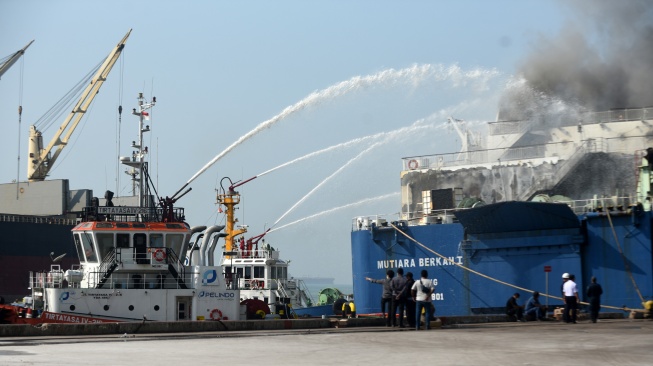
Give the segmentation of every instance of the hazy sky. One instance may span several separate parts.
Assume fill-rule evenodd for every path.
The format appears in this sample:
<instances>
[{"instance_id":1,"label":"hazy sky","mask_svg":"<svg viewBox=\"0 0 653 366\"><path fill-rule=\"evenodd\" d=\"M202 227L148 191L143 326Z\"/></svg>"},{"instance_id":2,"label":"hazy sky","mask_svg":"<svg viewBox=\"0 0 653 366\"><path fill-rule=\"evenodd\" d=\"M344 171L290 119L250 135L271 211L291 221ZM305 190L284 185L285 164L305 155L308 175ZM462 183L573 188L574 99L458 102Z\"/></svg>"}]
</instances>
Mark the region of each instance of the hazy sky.
<instances>
[{"instance_id":1,"label":"hazy sky","mask_svg":"<svg viewBox=\"0 0 653 366\"><path fill-rule=\"evenodd\" d=\"M131 154L130 142L136 138L136 118L130 115L138 93L157 97L147 141L150 151L151 172L160 196L171 195L217 155L229 150L191 184L193 191L179 201L191 225L220 224L225 218L216 212L216 192L222 178L245 179L316 151L327 150L266 174L238 188L243 195L238 215L240 223L249 225L249 234L258 235L278 221L275 228L306 218L269 234L265 239L292 261L290 274L336 277L336 283L351 283L350 231L353 217L378 214L391 215L400 211L401 157L457 151L461 145L456 133L444 124L448 115L475 123L496 119L498 96L542 37L554 37L569 18L559 2L539 0L369 1L64 1L4 0L0 2L0 58L9 55L35 39L24 58L0 79L0 182L25 181L28 128L104 58L129 29L133 29L122 58L114 68L88 114L53 169L49 179L69 179L72 189L92 189L100 198L108 188L120 195L130 195L130 183L117 157ZM64 119L65 114L43 133L46 145ZM24 109L19 129L17 109L20 102ZM121 103L124 109L121 122L116 111ZM265 122L259 133L251 132Z\"/></svg>"}]
</instances>

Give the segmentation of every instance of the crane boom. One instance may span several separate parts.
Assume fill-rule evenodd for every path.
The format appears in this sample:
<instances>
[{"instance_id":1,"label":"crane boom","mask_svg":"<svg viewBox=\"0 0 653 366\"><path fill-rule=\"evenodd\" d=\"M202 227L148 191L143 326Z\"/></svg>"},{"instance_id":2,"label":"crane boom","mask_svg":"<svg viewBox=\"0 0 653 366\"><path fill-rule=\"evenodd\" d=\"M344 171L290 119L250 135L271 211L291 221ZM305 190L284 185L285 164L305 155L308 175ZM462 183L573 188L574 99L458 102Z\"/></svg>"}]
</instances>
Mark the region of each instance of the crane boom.
<instances>
[{"instance_id":1,"label":"crane boom","mask_svg":"<svg viewBox=\"0 0 653 366\"><path fill-rule=\"evenodd\" d=\"M22 49L13 54L4 64L0 65L0 79L4 73L24 54L26 50L34 41L33 39L31 42L30 42Z\"/></svg>"},{"instance_id":2,"label":"crane boom","mask_svg":"<svg viewBox=\"0 0 653 366\"><path fill-rule=\"evenodd\" d=\"M41 132L34 126L30 126L29 147L29 155L27 173L27 178L30 182L35 181L41 181L45 179L64 147L67 145L71 136L105 81L112 68L118 59L132 30L130 29L122 39L110 53L83 92L79 100L62 124L57 132L47 147L43 150L42 136ZM56 148L51 156L51 151Z\"/></svg>"}]
</instances>

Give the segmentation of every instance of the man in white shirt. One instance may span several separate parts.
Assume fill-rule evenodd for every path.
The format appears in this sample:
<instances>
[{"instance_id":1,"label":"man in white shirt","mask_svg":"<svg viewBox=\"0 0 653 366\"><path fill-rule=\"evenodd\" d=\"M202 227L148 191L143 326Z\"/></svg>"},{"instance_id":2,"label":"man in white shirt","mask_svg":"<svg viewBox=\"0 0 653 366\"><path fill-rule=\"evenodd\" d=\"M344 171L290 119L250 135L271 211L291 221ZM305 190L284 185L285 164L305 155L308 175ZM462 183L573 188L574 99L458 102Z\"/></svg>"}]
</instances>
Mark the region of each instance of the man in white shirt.
<instances>
[{"instance_id":1,"label":"man in white shirt","mask_svg":"<svg viewBox=\"0 0 653 366\"><path fill-rule=\"evenodd\" d=\"M416 330L420 330L420 319L422 308L425 308L425 327L428 331L430 329L431 309L431 294L433 293L434 289L432 282L427 278L428 274L426 270L421 270L421 278L413 284L411 291L412 295L416 302Z\"/></svg>"},{"instance_id":2,"label":"man in white shirt","mask_svg":"<svg viewBox=\"0 0 653 366\"><path fill-rule=\"evenodd\" d=\"M576 323L577 315L577 309L579 301L578 293L574 274L569 274L569 280L566 281L563 286L564 297L565 307L564 312L569 316L564 320L568 323Z\"/></svg>"}]
</instances>

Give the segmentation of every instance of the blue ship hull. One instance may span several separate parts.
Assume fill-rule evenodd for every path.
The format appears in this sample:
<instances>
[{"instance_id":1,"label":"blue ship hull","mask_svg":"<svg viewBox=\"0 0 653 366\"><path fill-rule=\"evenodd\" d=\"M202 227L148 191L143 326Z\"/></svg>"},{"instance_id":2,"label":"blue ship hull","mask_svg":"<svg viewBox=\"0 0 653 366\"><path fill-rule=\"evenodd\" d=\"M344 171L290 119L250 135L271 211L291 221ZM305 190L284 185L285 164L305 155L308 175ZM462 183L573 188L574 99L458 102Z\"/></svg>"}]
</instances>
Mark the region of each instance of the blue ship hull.
<instances>
[{"instance_id":1,"label":"blue ship hull","mask_svg":"<svg viewBox=\"0 0 653 366\"><path fill-rule=\"evenodd\" d=\"M653 259L651 249L651 212L634 210L606 213L589 213L577 216L564 204L525 202L504 202L463 211L456 215L458 223L409 226L402 222L354 230L351 234L354 296L359 314L381 312L380 303L382 286L365 281L365 277L384 278L387 270L401 268L419 278L420 270L426 270L436 289L432 297L437 316L453 316L503 312L506 301L513 293L520 292L523 304L530 296L530 292L536 290L543 294L541 302L553 306L563 306L562 301L545 296L561 297L561 273L575 273L581 299L586 301L583 291L595 275L603 288L602 304L615 308L642 308L642 302L653 298Z\"/></svg>"}]
</instances>

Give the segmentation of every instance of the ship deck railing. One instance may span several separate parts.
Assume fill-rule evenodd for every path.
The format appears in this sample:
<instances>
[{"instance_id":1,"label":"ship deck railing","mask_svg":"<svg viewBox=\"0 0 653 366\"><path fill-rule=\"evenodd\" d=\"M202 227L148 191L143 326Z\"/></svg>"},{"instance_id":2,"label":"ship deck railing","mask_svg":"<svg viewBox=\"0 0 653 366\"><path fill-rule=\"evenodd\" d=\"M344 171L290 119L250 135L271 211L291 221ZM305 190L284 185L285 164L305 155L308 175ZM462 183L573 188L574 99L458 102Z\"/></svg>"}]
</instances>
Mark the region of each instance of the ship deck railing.
<instances>
[{"instance_id":1,"label":"ship deck railing","mask_svg":"<svg viewBox=\"0 0 653 366\"><path fill-rule=\"evenodd\" d=\"M190 272L183 272L179 274L179 280L173 277L170 272L163 270L149 272L137 271L116 272L109 275L101 288L106 289L173 289L192 288L192 282L194 278L201 275L200 273ZM82 281L77 281L69 282L66 278L65 272L58 266L48 271L34 272L30 272L29 285L30 289L65 288L81 288ZM86 287L94 289L106 272L99 270L97 271L91 271L86 274L87 278ZM80 267L73 266L72 270Z\"/></svg>"},{"instance_id":2,"label":"ship deck railing","mask_svg":"<svg viewBox=\"0 0 653 366\"><path fill-rule=\"evenodd\" d=\"M437 170L452 170L474 168L490 168L494 166L500 166L521 165L529 163L536 165L544 162L555 163L568 160L582 147L584 148L583 155L587 153L614 153L635 154L637 149L628 150L634 146L644 147L650 144L648 135L637 136L587 139L579 143L567 142L560 142L522 147L502 148L471 151L466 152L428 155L408 157L402 158L402 171L413 171L426 169Z\"/></svg>"},{"instance_id":3,"label":"ship deck railing","mask_svg":"<svg viewBox=\"0 0 653 366\"><path fill-rule=\"evenodd\" d=\"M276 289L281 297L289 298L298 299L299 303L294 305L302 307L306 306L310 306L315 303L315 302L308 288L303 281L299 279L289 278L283 279L273 279L269 281L273 289ZM288 292L298 292L298 296L295 296Z\"/></svg>"},{"instance_id":4,"label":"ship deck railing","mask_svg":"<svg viewBox=\"0 0 653 366\"><path fill-rule=\"evenodd\" d=\"M63 225L75 225L78 223L76 219L47 216L20 215L8 214L0 214L0 221L5 222L28 223L44 224Z\"/></svg>"},{"instance_id":5,"label":"ship deck railing","mask_svg":"<svg viewBox=\"0 0 653 366\"><path fill-rule=\"evenodd\" d=\"M167 272L162 271L158 273L126 272L112 273L109 278L102 287L102 289L113 289L117 290L124 289L190 289L194 288L192 284L194 276L200 276L200 273L190 272L180 276L181 282L174 278ZM103 273L99 272L90 272L90 276L100 278ZM95 286L89 284L88 288L94 288ZM185 284L182 287L181 283Z\"/></svg>"},{"instance_id":6,"label":"ship deck railing","mask_svg":"<svg viewBox=\"0 0 653 366\"><path fill-rule=\"evenodd\" d=\"M236 248L231 251L223 253L227 261L231 259L232 260L238 259L243 260L238 263L247 263L247 260L264 259L274 259L276 260L280 258L280 251L272 249L254 249L250 250L244 249L236 249Z\"/></svg>"},{"instance_id":7,"label":"ship deck railing","mask_svg":"<svg viewBox=\"0 0 653 366\"><path fill-rule=\"evenodd\" d=\"M64 282L64 275L65 273L58 264L52 264L50 270L51 271L29 272L29 288L32 289L59 288L67 287L67 283Z\"/></svg>"},{"instance_id":8,"label":"ship deck railing","mask_svg":"<svg viewBox=\"0 0 653 366\"><path fill-rule=\"evenodd\" d=\"M629 196L620 197L614 196L612 197L597 197L588 199L559 202L568 204L572 210L576 215L580 215L588 213L595 213L610 212L611 214L622 213L628 213L629 210L637 204L633 198Z\"/></svg>"},{"instance_id":9,"label":"ship deck railing","mask_svg":"<svg viewBox=\"0 0 653 366\"><path fill-rule=\"evenodd\" d=\"M246 278L235 275L231 277L226 276L225 281L229 289L248 290L266 290L277 291L279 297L293 298L297 298L297 296L293 296L289 291L298 292L301 299L302 306L310 306L316 303L310 291L302 279L290 278L273 278L269 279L261 278Z\"/></svg>"},{"instance_id":10,"label":"ship deck railing","mask_svg":"<svg viewBox=\"0 0 653 366\"><path fill-rule=\"evenodd\" d=\"M451 208L453 209L433 210L427 213L421 210L408 212L403 212L400 214L360 216L352 219L352 231L368 230L374 227L378 228L389 227L388 222L402 221L411 226L437 224L446 224L458 222L455 216L455 212L462 210L467 210L471 208ZM614 215L617 214L628 214L633 207L637 205L636 200L631 196L622 196L598 197L578 200L569 200L551 201L547 203L560 203L567 204L576 215L582 215L590 213L602 213L609 212ZM548 202L538 201L544 203Z\"/></svg>"},{"instance_id":11,"label":"ship deck railing","mask_svg":"<svg viewBox=\"0 0 653 366\"><path fill-rule=\"evenodd\" d=\"M89 272L88 287L115 288L127 286L126 288L140 288L139 281L144 283L148 278L151 288L189 288L192 277L187 277L185 268L172 248L162 247L146 247L139 251L134 248L116 248L109 251L104 257L97 271ZM175 286L171 286L166 282L166 278L170 278L175 282Z\"/></svg>"},{"instance_id":12,"label":"ship deck railing","mask_svg":"<svg viewBox=\"0 0 653 366\"><path fill-rule=\"evenodd\" d=\"M483 166L487 168L498 165L522 164L528 161L538 163L538 159L555 163L560 160L565 160L574 155L580 145L586 145L588 152L623 153L634 154L634 150L626 150L635 146L648 146L649 136L644 135L640 136L620 136L612 138L585 138L584 140L575 142L568 139L564 141L526 146L488 149L479 149L454 153L415 156L402 158L402 171L426 169L443 170L451 170ZM653 118L653 107L634 109L622 109L582 114L571 123L558 125L558 127L579 125L579 127L598 124L606 128L603 124L610 122L645 121ZM520 122L527 123L529 121L502 121L489 123L496 129L505 126L514 133L520 133L521 128L516 127Z\"/></svg>"},{"instance_id":13,"label":"ship deck railing","mask_svg":"<svg viewBox=\"0 0 653 366\"><path fill-rule=\"evenodd\" d=\"M288 290L302 290L307 288L303 282L303 281L295 279L290 279L276 278L266 279L262 277L242 277L234 275L230 278L227 276L225 280L230 287L237 288L241 290L260 289L264 289L279 290L280 292L284 292Z\"/></svg>"},{"instance_id":14,"label":"ship deck railing","mask_svg":"<svg viewBox=\"0 0 653 366\"><path fill-rule=\"evenodd\" d=\"M89 206L83 208L82 217L82 221L103 221L126 222L162 222L168 215L167 209L159 207L114 206L110 207L104 206ZM185 218L184 213L184 208L176 207L172 209L172 216L175 222L183 222Z\"/></svg>"}]
</instances>

